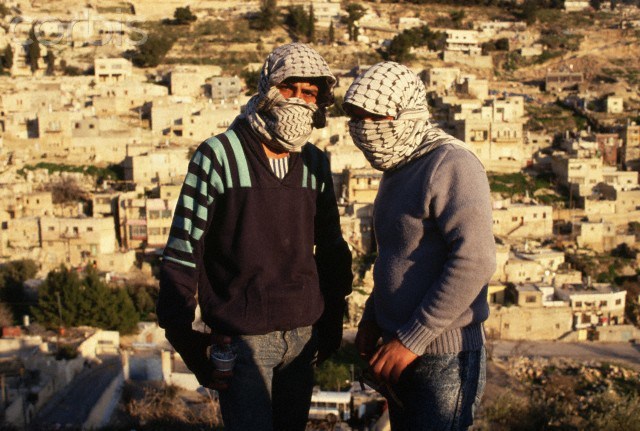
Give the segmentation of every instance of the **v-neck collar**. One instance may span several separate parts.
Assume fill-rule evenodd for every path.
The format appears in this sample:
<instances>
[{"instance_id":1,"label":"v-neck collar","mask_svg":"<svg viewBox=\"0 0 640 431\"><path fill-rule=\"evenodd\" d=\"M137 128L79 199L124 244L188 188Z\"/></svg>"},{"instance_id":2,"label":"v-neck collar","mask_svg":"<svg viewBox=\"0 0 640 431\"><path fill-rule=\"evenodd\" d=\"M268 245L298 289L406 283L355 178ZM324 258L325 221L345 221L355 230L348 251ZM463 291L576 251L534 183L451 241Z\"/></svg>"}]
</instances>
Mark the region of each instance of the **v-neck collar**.
<instances>
[{"instance_id":1,"label":"v-neck collar","mask_svg":"<svg viewBox=\"0 0 640 431\"><path fill-rule=\"evenodd\" d=\"M281 179L276 175L272 168L269 160L263 147L260 139L250 126L246 120L242 120L237 123L239 131L243 136L246 145L249 149L259 160L262 168L266 170L272 179L285 186L300 160L300 152L289 152L288 170L284 177Z\"/></svg>"}]
</instances>

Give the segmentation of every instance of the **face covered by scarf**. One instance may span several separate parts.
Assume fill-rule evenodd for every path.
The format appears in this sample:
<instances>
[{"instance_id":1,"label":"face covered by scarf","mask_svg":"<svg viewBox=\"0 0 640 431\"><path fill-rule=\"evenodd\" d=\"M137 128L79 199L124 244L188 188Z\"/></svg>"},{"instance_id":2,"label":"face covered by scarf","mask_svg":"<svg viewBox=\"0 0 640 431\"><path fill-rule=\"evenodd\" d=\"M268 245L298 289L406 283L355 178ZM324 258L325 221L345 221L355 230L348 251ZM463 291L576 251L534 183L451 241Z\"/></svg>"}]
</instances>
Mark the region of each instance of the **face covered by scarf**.
<instances>
[{"instance_id":1,"label":"face covered by scarf","mask_svg":"<svg viewBox=\"0 0 640 431\"><path fill-rule=\"evenodd\" d=\"M392 120L372 121L353 118L349 123L349 131L354 142L374 168L385 171L400 167L442 145L449 143L464 144L440 129L432 126L428 120L429 116L426 91L424 85L418 76L406 67L394 62L382 62L373 66L355 80L347 91L344 99L345 111L351 106L357 107L377 116L392 117Z\"/></svg>"},{"instance_id":2,"label":"face covered by scarf","mask_svg":"<svg viewBox=\"0 0 640 431\"><path fill-rule=\"evenodd\" d=\"M325 60L314 50L305 44L291 43L277 48L267 57L261 72L257 94L250 99L243 115L249 122L252 128L271 149L278 151L297 152L307 141L314 127L318 128L325 127L325 108L333 102L332 89L336 81ZM288 78L296 78L301 82L315 82L322 81L316 104L310 104L299 98L285 98L276 87Z\"/></svg>"}]
</instances>

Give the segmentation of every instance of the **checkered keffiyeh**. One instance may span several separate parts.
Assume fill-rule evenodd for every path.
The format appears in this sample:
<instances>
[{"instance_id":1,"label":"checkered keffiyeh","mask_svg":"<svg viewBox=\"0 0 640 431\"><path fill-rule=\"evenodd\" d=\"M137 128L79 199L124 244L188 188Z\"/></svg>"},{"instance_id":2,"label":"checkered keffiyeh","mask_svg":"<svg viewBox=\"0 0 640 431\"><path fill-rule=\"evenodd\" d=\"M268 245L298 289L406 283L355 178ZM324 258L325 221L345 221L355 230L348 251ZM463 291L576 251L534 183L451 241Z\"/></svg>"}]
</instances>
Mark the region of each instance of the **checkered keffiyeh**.
<instances>
[{"instance_id":1,"label":"checkered keffiyeh","mask_svg":"<svg viewBox=\"0 0 640 431\"><path fill-rule=\"evenodd\" d=\"M442 145L452 143L469 148L462 142L438 128L430 124L426 90L420 78L405 66L394 62L382 62L373 66L355 80L346 92L344 103L361 108L373 114L393 117L393 120L367 121L352 119L349 123L349 129L354 142L362 151L374 168L384 171L400 167Z\"/></svg>"},{"instance_id":2,"label":"checkered keffiyeh","mask_svg":"<svg viewBox=\"0 0 640 431\"><path fill-rule=\"evenodd\" d=\"M265 144L277 151L298 151L307 141L313 127L323 127L325 122L325 107L333 102L332 89L336 81L325 60L313 49L303 43L293 43L277 47L267 58L262 69L258 86L258 93L249 100L243 116L247 118L253 129L262 139ZM318 104L308 104L297 98L285 99L275 87L290 77L305 78L326 78L326 83L318 97Z\"/></svg>"}]
</instances>

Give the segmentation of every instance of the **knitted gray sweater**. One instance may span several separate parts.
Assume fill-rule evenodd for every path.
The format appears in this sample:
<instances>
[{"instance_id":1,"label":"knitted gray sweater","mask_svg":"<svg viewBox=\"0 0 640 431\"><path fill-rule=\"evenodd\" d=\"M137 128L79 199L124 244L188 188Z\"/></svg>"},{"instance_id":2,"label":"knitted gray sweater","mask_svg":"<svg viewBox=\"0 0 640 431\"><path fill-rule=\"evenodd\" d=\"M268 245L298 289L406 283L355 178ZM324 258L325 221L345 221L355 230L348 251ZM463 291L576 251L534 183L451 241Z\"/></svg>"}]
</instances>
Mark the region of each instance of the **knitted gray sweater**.
<instances>
[{"instance_id":1,"label":"knitted gray sweater","mask_svg":"<svg viewBox=\"0 0 640 431\"><path fill-rule=\"evenodd\" d=\"M487 284L495 270L495 245L492 229L492 214L487 176L479 160L468 150L457 145L445 144L416 160L398 169L385 172L374 206L374 228L378 246L378 254L374 269L374 289L366 304L362 321L375 319L383 331L385 340L395 337L416 354L443 354L480 349L484 342L483 322L488 318Z\"/></svg>"}]
</instances>

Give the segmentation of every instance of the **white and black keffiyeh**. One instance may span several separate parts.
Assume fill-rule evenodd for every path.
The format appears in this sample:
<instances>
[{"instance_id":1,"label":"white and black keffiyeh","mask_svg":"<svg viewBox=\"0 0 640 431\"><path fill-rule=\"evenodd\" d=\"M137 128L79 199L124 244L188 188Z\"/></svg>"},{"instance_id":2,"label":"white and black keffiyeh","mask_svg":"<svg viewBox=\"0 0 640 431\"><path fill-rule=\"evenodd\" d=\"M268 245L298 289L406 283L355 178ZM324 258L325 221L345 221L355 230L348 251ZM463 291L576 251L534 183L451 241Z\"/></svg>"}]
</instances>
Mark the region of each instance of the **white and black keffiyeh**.
<instances>
[{"instance_id":1,"label":"white and black keffiyeh","mask_svg":"<svg viewBox=\"0 0 640 431\"><path fill-rule=\"evenodd\" d=\"M267 58L262 69L258 86L258 93L249 100L243 115L249 122L254 131L261 137L266 145L277 151L297 152L306 143L314 127L324 127L325 119L325 108L333 102L332 89L336 81L325 60L313 48L301 43L293 43L277 47ZM318 104L307 104L304 100L297 98L285 99L275 87L290 77L305 78L326 78L326 83L318 97Z\"/></svg>"},{"instance_id":2,"label":"white and black keffiyeh","mask_svg":"<svg viewBox=\"0 0 640 431\"><path fill-rule=\"evenodd\" d=\"M406 67L395 62L382 62L371 67L354 81L347 91L344 100L345 104L354 106L376 115L393 117L393 120L371 121L352 119L349 123L349 130L356 146L361 150L374 168L384 171L398 168L444 144L453 143L467 148L466 144L429 123L429 114L426 91L424 85L418 76Z\"/></svg>"}]
</instances>

